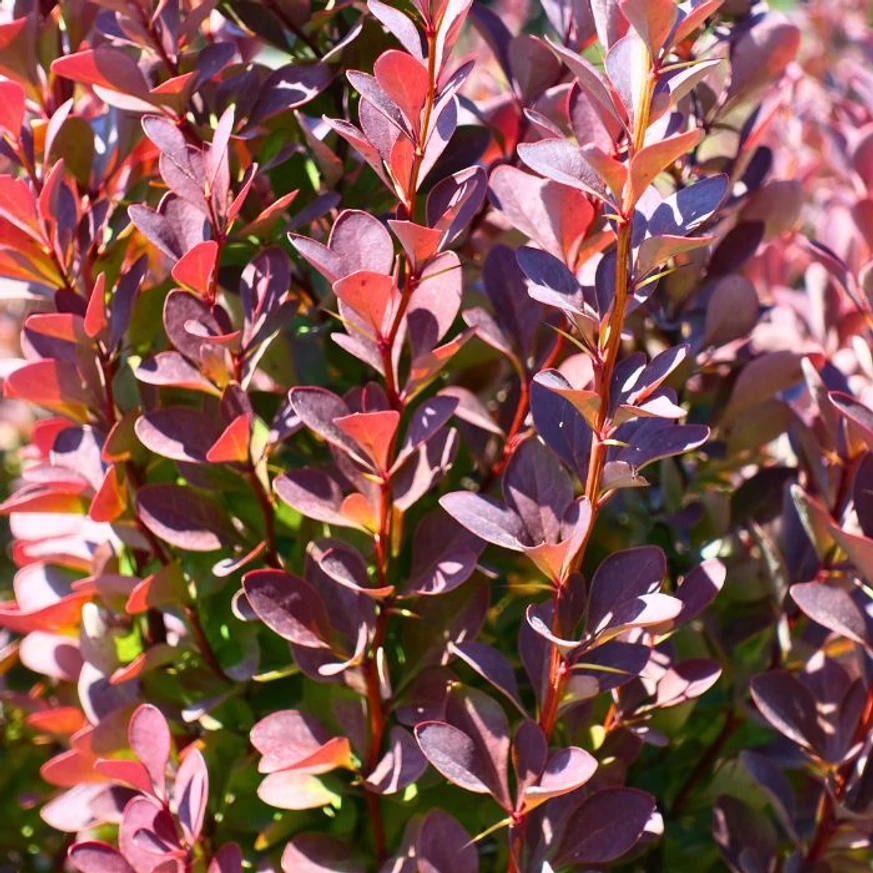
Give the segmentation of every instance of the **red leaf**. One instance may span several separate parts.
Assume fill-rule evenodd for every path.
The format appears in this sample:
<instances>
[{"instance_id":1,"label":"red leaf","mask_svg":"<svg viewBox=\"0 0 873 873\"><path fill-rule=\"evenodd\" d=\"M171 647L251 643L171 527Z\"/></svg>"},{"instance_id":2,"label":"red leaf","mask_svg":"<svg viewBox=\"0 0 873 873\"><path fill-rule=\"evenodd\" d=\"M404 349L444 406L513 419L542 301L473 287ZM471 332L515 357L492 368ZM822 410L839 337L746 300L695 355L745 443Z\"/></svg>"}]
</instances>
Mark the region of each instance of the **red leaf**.
<instances>
[{"instance_id":1,"label":"red leaf","mask_svg":"<svg viewBox=\"0 0 873 873\"><path fill-rule=\"evenodd\" d=\"M646 44L652 57L656 57L671 34L678 15L678 9L674 0L620 0L621 11Z\"/></svg>"},{"instance_id":2,"label":"red leaf","mask_svg":"<svg viewBox=\"0 0 873 873\"><path fill-rule=\"evenodd\" d=\"M122 50L107 45L58 58L52 62L52 71L56 74L89 85L102 87L112 91L146 99L148 94L148 85L142 73L134 60Z\"/></svg>"},{"instance_id":3,"label":"red leaf","mask_svg":"<svg viewBox=\"0 0 873 873\"><path fill-rule=\"evenodd\" d=\"M212 278L217 266L219 247L215 241L209 240L197 245L184 254L172 269L172 276L175 281L197 292L205 298L210 298L212 287Z\"/></svg>"},{"instance_id":4,"label":"red leaf","mask_svg":"<svg viewBox=\"0 0 873 873\"><path fill-rule=\"evenodd\" d=\"M210 463L244 463L249 459L251 428L249 419L247 415L241 414L232 421L214 443L207 453L206 458Z\"/></svg>"},{"instance_id":5,"label":"red leaf","mask_svg":"<svg viewBox=\"0 0 873 873\"><path fill-rule=\"evenodd\" d=\"M420 134L421 113L428 95L429 85L427 70L423 64L410 55L398 50L391 49L380 55L374 66L375 77L386 93L400 108L410 123L414 133Z\"/></svg>"},{"instance_id":6,"label":"red leaf","mask_svg":"<svg viewBox=\"0 0 873 873\"><path fill-rule=\"evenodd\" d=\"M119 479L118 467L114 465L108 468L102 484L92 500L89 511L90 518L97 522L113 522L123 515L128 505L127 492L124 482Z\"/></svg>"},{"instance_id":7,"label":"red leaf","mask_svg":"<svg viewBox=\"0 0 873 873\"><path fill-rule=\"evenodd\" d=\"M640 150L632 159L630 169L630 178L628 199L631 206L635 205L649 184L665 169L678 159L689 153L702 138L703 134L702 130L692 130L652 144Z\"/></svg>"},{"instance_id":8,"label":"red leaf","mask_svg":"<svg viewBox=\"0 0 873 873\"><path fill-rule=\"evenodd\" d=\"M184 580L178 564L173 563L165 566L138 583L130 593L125 607L128 614L136 614L144 612L151 608L155 608L179 602L183 599L185 593Z\"/></svg>"},{"instance_id":9,"label":"red leaf","mask_svg":"<svg viewBox=\"0 0 873 873\"><path fill-rule=\"evenodd\" d=\"M390 410L370 413L356 413L336 419L335 423L338 428L352 438L372 461L378 471L384 472L388 470L389 459L400 418L398 411Z\"/></svg>"},{"instance_id":10,"label":"red leaf","mask_svg":"<svg viewBox=\"0 0 873 873\"><path fill-rule=\"evenodd\" d=\"M20 179L16 179L9 175L0 175L0 215L17 228L25 233L37 242L43 245L44 237L38 223L36 202L33 192L27 183Z\"/></svg>"},{"instance_id":11,"label":"red leaf","mask_svg":"<svg viewBox=\"0 0 873 873\"><path fill-rule=\"evenodd\" d=\"M143 764L138 761L123 759L99 759L93 765L95 771L113 781L131 786L149 795L153 794L153 788L152 781L147 770Z\"/></svg>"},{"instance_id":12,"label":"red leaf","mask_svg":"<svg viewBox=\"0 0 873 873\"><path fill-rule=\"evenodd\" d=\"M56 412L64 414L78 421L86 421L88 417L90 398L79 378L76 368L52 359L46 359L29 364L16 370L5 379L4 390L6 397L26 400Z\"/></svg>"},{"instance_id":13,"label":"red leaf","mask_svg":"<svg viewBox=\"0 0 873 873\"><path fill-rule=\"evenodd\" d=\"M0 130L4 130L10 134L14 140L18 140L24 118L25 108L25 92L20 84L10 81L0 81Z\"/></svg>"},{"instance_id":14,"label":"red leaf","mask_svg":"<svg viewBox=\"0 0 873 873\"><path fill-rule=\"evenodd\" d=\"M108 327L108 316L106 307L105 292L106 277L104 273L100 273L95 282L89 299L84 322L85 333L89 338L94 339L102 336Z\"/></svg>"},{"instance_id":15,"label":"red leaf","mask_svg":"<svg viewBox=\"0 0 873 873\"><path fill-rule=\"evenodd\" d=\"M339 300L362 317L377 335L382 336L386 320L386 313L393 302L395 287L393 277L361 269L341 279L334 283L333 290Z\"/></svg>"}]
</instances>

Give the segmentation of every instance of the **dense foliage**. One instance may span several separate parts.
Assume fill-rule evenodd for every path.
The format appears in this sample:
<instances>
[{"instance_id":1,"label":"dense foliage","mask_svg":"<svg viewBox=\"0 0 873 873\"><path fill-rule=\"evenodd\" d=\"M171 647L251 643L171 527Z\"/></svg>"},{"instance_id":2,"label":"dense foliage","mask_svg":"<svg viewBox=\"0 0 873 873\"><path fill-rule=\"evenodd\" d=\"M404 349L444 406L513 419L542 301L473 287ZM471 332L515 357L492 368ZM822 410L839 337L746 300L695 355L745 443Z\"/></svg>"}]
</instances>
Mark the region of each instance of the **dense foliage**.
<instances>
[{"instance_id":1,"label":"dense foliage","mask_svg":"<svg viewBox=\"0 0 873 873\"><path fill-rule=\"evenodd\" d=\"M0 870L99 873L366 873L560 873L597 870L845 873L870 869L873 802L873 42L868 0L819 0L787 15L753 0L15 0L0 16L0 326L4 399L0 421L11 542L0 637Z\"/></svg>"}]
</instances>

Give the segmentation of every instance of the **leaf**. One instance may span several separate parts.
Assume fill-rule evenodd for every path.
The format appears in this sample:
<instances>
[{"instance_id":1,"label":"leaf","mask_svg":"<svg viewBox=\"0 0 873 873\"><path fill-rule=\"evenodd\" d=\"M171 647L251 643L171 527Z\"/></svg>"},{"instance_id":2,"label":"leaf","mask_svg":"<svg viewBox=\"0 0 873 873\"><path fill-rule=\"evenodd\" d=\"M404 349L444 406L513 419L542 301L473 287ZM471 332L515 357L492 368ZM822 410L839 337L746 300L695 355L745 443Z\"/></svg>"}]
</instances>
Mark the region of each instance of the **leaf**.
<instances>
[{"instance_id":1,"label":"leaf","mask_svg":"<svg viewBox=\"0 0 873 873\"><path fill-rule=\"evenodd\" d=\"M439 498L441 507L460 524L476 536L495 545L516 551L522 551L525 531L522 521L515 512L491 498L468 492L455 492Z\"/></svg>"},{"instance_id":2,"label":"leaf","mask_svg":"<svg viewBox=\"0 0 873 873\"><path fill-rule=\"evenodd\" d=\"M771 725L791 740L805 748L815 750L824 748L824 739L817 715L815 699L806 685L788 671L779 669L770 671L752 678L750 687L753 700L760 711Z\"/></svg>"},{"instance_id":3,"label":"leaf","mask_svg":"<svg viewBox=\"0 0 873 873\"><path fill-rule=\"evenodd\" d=\"M866 619L864 614L848 592L838 586L815 582L792 584L790 591L792 598L806 615L822 626L846 638L865 646L870 646L871 641Z\"/></svg>"},{"instance_id":4,"label":"leaf","mask_svg":"<svg viewBox=\"0 0 873 873\"><path fill-rule=\"evenodd\" d=\"M377 337L386 336L390 325L386 322L386 315L394 309L395 289L393 277L367 271L356 271L340 279L334 283L333 289L338 299L361 317L364 322Z\"/></svg>"},{"instance_id":5,"label":"leaf","mask_svg":"<svg viewBox=\"0 0 873 873\"><path fill-rule=\"evenodd\" d=\"M841 392L833 391L827 395L836 408L850 423L869 449L873 449L873 412L865 405L850 395Z\"/></svg>"},{"instance_id":6,"label":"leaf","mask_svg":"<svg viewBox=\"0 0 873 873\"><path fill-rule=\"evenodd\" d=\"M146 448L158 455L182 462L196 463L205 461L210 448L219 436L214 420L202 412L189 407L171 407L151 412L139 417L135 424L136 435Z\"/></svg>"},{"instance_id":7,"label":"leaf","mask_svg":"<svg viewBox=\"0 0 873 873\"><path fill-rule=\"evenodd\" d=\"M190 551L205 552L218 550L236 541L236 535L229 523L226 512L217 502L183 486L154 484L141 487L137 492L136 501L137 514L150 531L171 545Z\"/></svg>"},{"instance_id":8,"label":"leaf","mask_svg":"<svg viewBox=\"0 0 873 873\"><path fill-rule=\"evenodd\" d=\"M630 165L628 201L633 206L638 202L646 189L660 173L677 160L690 152L702 140L703 130L695 129L661 140L643 148L633 156ZM665 0L669 5L673 6L672 0Z\"/></svg>"},{"instance_id":9,"label":"leaf","mask_svg":"<svg viewBox=\"0 0 873 873\"><path fill-rule=\"evenodd\" d=\"M426 813L421 822L417 835L415 851L418 862L417 873L478 873L479 867L477 850L469 835L456 819L441 809L433 808Z\"/></svg>"},{"instance_id":10,"label":"leaf","mask_svg":"<svg viewBox=\"0 0 873 873\"><path fill-rule=\"evenodd\" d=\"M509 165L501 165L492 172L489 182L489 193L496 208L504 214L514 227L541 245L545 251L564 262L570 262L594 218L594 209L583 193L551 181L539 178Z\"/></svg>"},{"instance_id":11,"label":"leaf","mask_svg":"<svg viewBox=\"0 0 873 873\"><path fill-rule=\"evenodd\" d=\"M5 80L0 83L0 130L4 130L12 136L13 140L18 141L24 119L26 94L21 85L16 82Z\"/></svg>"},{"instance_id":12,"label":"leaf","mask_svg":"<svg viewBox=\"0 0 873 873\"><path fill-rule=\"evenodd\" d=\"M297 61L277 69L269 75L261 87L257 101L249 117L248 126L259 124L276 114L302 106L312 100L328 86L332 78L332 74L328 65L320 62L310 63Z\"/></svg>"},{"instance_id":13,"label":"leaf","mask_svg":"<svg viewBox=\"0 0 873 873\"><path fill-rule=\"evenodd\" d=\"M283 873L364 873L366 868L364 863L352 849L328 834L317 833L296 834L286 846L281 859L281 866Z\"/></svg>"},{"instance_id":14,"label":"leaf","mask_svg":"<svg viewBox=\"0 0 873 873\"><path fill-rule=\"evenodd\" d=\"M209 297L212 292L211 280L217 268L217 261L219 249L216 241L208 240L195 246L184 254L175 265L172 270L173 280L195 291L205 298Z\"/></svg>"},{"instance_id":15,"label":"leaf","mask_svg":"<svg viewBox=\"0 0 873 873\"><path fill-rule=\"evenodd\" d=\"M343 493L338 483L322 471L307 469L299 469L290 471L274 480L273 486L279 498L306 517L334 525L357 527L359 523L343 513Z\"/></svg>"},{"instance_id":16,"label":"leaf","mask_svg":"<svg viewBox=\"0 0 873 873\"><path fill-rule=\"evenodd\" d=\"M278 570L265 569L248 572L243 579L243 585L249 604L261 620L278 635L297 645L310 648L327 648L326 640L331 637L331 625L320 596L310 584L297 576Z\"/></svg>"},{"instance_id":17,"label":"leaf","mask_svg":"<svg viewBox=\"0 0 873 873\"><path fill-rule=\"evenodd\" d=\"M593 633L611 623L622 604L656 592L665 578L667 568L665 555L660 548L653 546L643 546L611 554L601 563L592 579L588 607L588 627Z\"/></svg>"},{"instance_id":18,"label":"leaf","mask_svg":"<svg viewBox=\"0 0 873 873\"><path fill-rule=\"evenodd\" d=\"M672 33L678 16L678 8L674 0L619 0L620 10L646 44L651 57L656 58Z\"/></svg>"},{"instance_id":19,"label":"leaf","mask_svg":"<svg viewBox=\"0 0 873 873\"><path fill-rule=\"evenodd\" d=\"M391 729L389 739L389 749L367 777L366 782L367 786L379 794L386 795L396 794L417 781L427 769L427 762L413 736L403 728L395 726Z\"/></svg>"},{"instance_id":20,"label":"leaf","mask_svg":"<svg viewBox=\"0 0 873 873\"><path fill-rule=\"evenodd\" d=\"M80 873L135 873L134 869L115 848L105 843L93 841L75 843L70 849L68 859Z\"/></svg>"},{"instance_id":21,"label":"leaf","mask_svg":"<svg viewBox=\"0 0 873 873\"><path fill-rule=\"evenodd\" d=\"M203 828L209 791L208 773L205 760L199 749L188 747L177 771L173 791L173 800L177 815L188 840L192 845L199 840Z\"/></svg>"},{"instance_id":22,"label":"leaf","mask_svg":"<svg viewBox=\"0 0 873 873\"><path fill-rule=\"evenodd\" d=\"M459 658L478 674L504 695L524 714L524 710L520 698L514 670L505 655L490 645L475 641L466 641L461 643L449 645L449 651Z\"/></svg>"},{"instance_id":23,"label":"leaf","mask_svg":"<svg viewBox=\"0 0 873 873\"><path fill-rule=\"evenodd\" d=\"M779 79L788 65L795 57L799 48L801 35L799 28L781 14L766 15L761 22L744 33L734 45L731 54L731 78L728 93L730 100L737 100L747 96L763 85L774 83Z\"/></svg>"},{"instance_id":24,"label":"leaf","mask_svg":"<svg viewBox=\"0 0 873 873\"><path fill-rule=\"evenodd\" d=\"M423 60L421 38L415 24L403 12L380 0L368 0L367 6L371 14L381 22L398 40L410 55L419 60Z\"/></svg>"},{"instance_id":25,"label":"leaf","mask_svg":"<svg viewBox=\"0 0 873 873\"><path fill-rule=\"evenodd\" d=\"M525 277L512 250L505 245L497 244L491 247L482 268L482 279L485 291L492 304L496 320L505 334L513 340L520 359L527 359L532 353L540 326L545 316L542 306L526 294Z\"/></svg>"},{"instance_id":26,"label":"leaf","mask_svg":"<svg viewBox=\"0 0 873 873\"><path fill-rule=\"evenodd\" d=\"M300 771L287 770L270 774L261 782L257 792L259 798L265 803L278 809L293 810L304 810L321 808L335 802L336 796L319 777Z\"/></svg>"},{"instance_id":27,"label":"leaf","mask_svg":"<svg viewBox=\"0 0 873 873\"><path fill-rule=\"evenodd\" d=\"M272 713L257 723L250 732L251 743L262 755L257 771L266 774L282 770L297 769L312 773L324 773L339 767L351 767L351 750L348 739L344 737L329 738L321 725L308 715L296 710L286 710Z\"/></svg>"},{"instance_id":28,"label":"leaf","mask_svg":"<svg viewBox=\"0 0 873 873\"><path fill-rule=\"evenodd\" d=\"M600 74L583 56L560 44L548 39L548 43L552 49L564 62L575 77L579 85L592 102L597 104L601 113L608 120L610 132L615 136L624 126L619 107L613 99L609 87Z\"/></svg>"},{"instance_id":29,"label":"leaf","mask_svg":"<svg viewBox=\"0 0 873 873\"><path fill-rule=\"evenodd\" d=\"M612 862L628 852L641 838L648 822L655 811L655 799L644 792L628 788L607 788L590 795L573 813L570 825L561 839L555 860L557 864L603 864Z\"/></svg>"},{"instance_id":30,"label":"leaf","mask_svg":"<svg viewBox=\"0 0 873 873\"><path fill-rule=\"evenodd\" d=\"M423 753L430 763L449 781L470 792L493 795L490 775L482 764L480 752L473 740L462 731L448 724L439 722L423 722L415 727L415 736Z\"/></svg>"},{"instance_id":31,"label":"leaf","mask_svg":"<svg viewBox=\"0 0 873 873\"><path fill-rule=\"evenodd\" d=\"M526 789L524 793L524 810L530 810L553 798L570 793L588 782L594 774L598 766L596 758L581 748L571 746L557 751L547 762L537 784Z\"/></svg>"},{"instance_id":32,"label":"leaf","mask_svg":"<svg viewBox=\"0 0 873 873\"><path fill-rule=\"evenodd\" d=\"M250 457L251 423L249 416L245 414L241 414L234 419L216 439L207 452L205 458L211 463L246 463Z\"/></svg>"},{"instance_id":33,"label":"leaf","mask_svg":"<svg viewBox=\"0 0 873 873\"><path fill-rule=\"evenodd\" d=\"M666 235L687 235L711 217L720 205L728 190L728 176L721 174L709 177L679 190L656 206L650 215L646 216L644 222L647 237Z\"/></svg>"},{"instance_id":34,"label":"leaf","mask_svg":"<svg viewBox=\"0 0 873 873\"><path fill-rule=\"evenodd\" d=\"M522 161L533 170L554 181L577 189L601 201L609 202L609 197L599 175L590 165L579 147L564 139L547 139L532 143L523 143L518 146L518 154Z\"/></svg>"},{"instance_id":35,"label":"leaf","mask_svg":"<svg viewBox=\"0 0 873 873\"><path fill-rule=\"evenodd\" d=\"M484 543L451 518L442 509L438 508L425 515L416 530L413 542L411 567L409 575L408 590L412 593L423 595L438 595L450 592L465 582L473 574Z\"/></svg>"},{"instance_id":36,"label":"leaf","mask_svg":"<svg viewBox=\"0 0 873 873\"><path fill-rule=\"evenodd\" d=\"M223 846L212 858L206 873L242 873L243 869L242 862L242 854L238 845L234 843L228 843Z\"/></svg>"},{"instance_id":37,"label":"leaf","mask_svg":"<svg viewBox=\"0 0 873 873\"><path fill-rule=\"evenodd\" d=\"M429 91L429 82L427 69L420 59L401 51L390 49L381 54L376 60L374 66L375 77L387 95L400 108L417 140L421 135L421 116Z\"/></svg>"},{"instance_id":38,"label":"leaf","mask_svg":"<svg viewBox=\"0 0 873 873\"><path fill-rule=\"evenodd\" d=\"M122 50L109 46L103 46L93 49L71 54L58 58L52 62L51 69L56 74L88 85L99 86L113 92L129 95L146 103L151 102L148 98L148 86L142 73L134 60Z\"/></svg>"},{"instance_id":39,"label":"leaf","mask_svg":"<svg viewBox=\"0 0 873 873\"><path fill-rule=\"evenodd\" d=\"M527 542L533 545L558 542L561 538L561 526L573 500L574 492L570 477L553 452L536 438L530 438L521 443L513 454L506 468L503 479L503 489L507 507L521 519L527 535Z\"/></svg>"},{"instance_id":40,"label":"leaf","mask_svg":"<svg viewBox=\"0 0 873 873\"><path fill-rule=\"evenodd\" d=\"M682 602L682 610L671 623L671 627L685 624L702 613L709 605L723 588L727 573L726 567L718 559L710 559L698 565L689 572L672 595Z\"/></svg>"},{"instance_id":41,"label":"leaf","mask_svg":"<svg viewBox=\"0 0 873 873\"><path fill-rule=\"evenodd\" d=\"M46 359L24 365L5 377L3 388L5 397L25 400L55 412L63 414L77 421L87 421L91 399L82 382L80 375L74 366L64 365L58 360Z\"/></svg>"},{"instance_id":42,"label":"leaf","mask_svg":"<svg viewBox=\"0 0 873 873\"><path fill-rule=\"evenodd\" d=\"M747 336L757 323L759 315L759 298L754 286L748 278L739 274L732 274L717 280L711 292L707 306L703 341L705 346L718 346Z\"/></svg>"},{"instance_id":43,"label":"leaf","mask_svg":"<svg viewBox=\"0 0 873 873\"><path fill-rule=\"evenodd\" d=\"M166 719L157 707L150 704L142 704L133 714L130 721L128 732L130 746L147 770L158 795L162 798L166 793L165 775L171 752L172 740Z\"/></svg>"}]
</instances>

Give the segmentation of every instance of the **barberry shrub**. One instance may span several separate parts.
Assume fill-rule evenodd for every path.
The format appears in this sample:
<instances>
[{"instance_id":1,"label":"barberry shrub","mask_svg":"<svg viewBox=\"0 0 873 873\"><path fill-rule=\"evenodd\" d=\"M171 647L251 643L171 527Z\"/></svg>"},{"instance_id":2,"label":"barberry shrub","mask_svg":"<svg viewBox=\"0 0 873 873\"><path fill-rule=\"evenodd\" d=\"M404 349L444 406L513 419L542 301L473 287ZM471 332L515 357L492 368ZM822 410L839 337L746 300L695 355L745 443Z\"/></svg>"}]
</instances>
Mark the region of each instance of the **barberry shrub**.
<instances>
[{"instance_id":1,"label":"barberry shrub","mask_svg":"<svg viewBox=\"0 0 873 873\"><path fill-rule=\"evenodd\" d=\"M8 869L127 873L365 873L560 873L606 869L826 873L869 869L873 811L873 350L873 81L869 2L816 2L788 16L752 0L407 0L29 0L15 0L0 22L0 294L21 341L2 366L11 564L9 599L0 603L4 810L0 839Z\"/></svg>"}]
</instances>

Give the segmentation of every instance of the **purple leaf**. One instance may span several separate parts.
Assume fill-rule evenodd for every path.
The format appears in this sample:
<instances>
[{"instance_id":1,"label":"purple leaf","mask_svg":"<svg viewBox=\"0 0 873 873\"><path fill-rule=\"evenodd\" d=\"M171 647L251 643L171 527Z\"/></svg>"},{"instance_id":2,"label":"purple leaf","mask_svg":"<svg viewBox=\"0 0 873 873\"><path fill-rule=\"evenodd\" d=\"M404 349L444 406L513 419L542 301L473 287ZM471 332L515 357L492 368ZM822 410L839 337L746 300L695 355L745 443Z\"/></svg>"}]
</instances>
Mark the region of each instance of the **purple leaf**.
<instances>
[{"instance_id":1,"label":"purple leaf","mask_svg":"<svg viewBox=\"0 0 873 873\"><path fill-rule=\"evenodd\" d=\"M505 333L513 339L522 359L527 359L532 353L540 325L545 315L543 307L528 295L524 276L516 260L515 254L509 247L497 244L490 249L482 268L482 282L495 312L495 318Z\"/></svg>"},{"instance_id":2,"label":"purple leaf","mask_svg":"<svg viewBox=\"0 0 873 873\"><path fill-rule=\"evenodd\" d=\"M367 777L366 784L378 794L388 795L397 793L418 780L427 768L427 762L413 736L405 728L395 726L391 730L389 740L389 749Z\"/></svg>"},{"instance_id":3,"label":"purple leaf","mask_svg":"<svg viewBox=\"0 0 873 873\"><path fill-rule=\"evenodd\" d=\"M173 801L180 822L190 843L195 844L199 839L203 828L209 791L208 771L202 754L198 748L188 748L178 769L173 789Z\"/></svg>"},{"instance_id":4,"label":"purple leaf","mask_svg":"<svg viewBox=\"0 0 873 873\"><path fill-rule=\"evenodd\" d=\"M242 854L238 845L234 843L227 843L212 857L206 873L242 873Z\"/></svg>"},{"instance_id":5,"label":"purple leaf","mask_svg":"<svg viewBox=\"0 0 873 873\"><path fill-rule=\"evenodd\" d=\"M294 710L286 710L272 713L257 723L252 729L250 736L251 743L262 755L257 771L267 774L290 769L301 769L311 773L322 773L350 764L350 748L348 739L344 737L329 738L326 732L317 721L305 713Z\"/></svg>"},{"instance_id":6,"label":"purple leaf","mask_svg":"<svg viewBox=\"0 0 873 873\"><path fill-rule=\"evenodd\" d=\"M277 494L283 501L306 517L332 525L347 526L356 526L354 522L342 515L341 510L343 499L343 494L339 484L322 471L309 469L299 469L290 471L274 480L274 488Z\"/></svg>"},{"instance_id":7,"label":"purple leaf","mask_svg":"<svg viewBox=\"0 0 873 873\"><path fill-rule=\"evenodd\" d=\"M809 689L797 678L786 670L773 670L752 678L750 687L753 700L758 708L770 724L787 737L805 748L818 749L824 748L824 737L818 721L815 699Z\"/></svg>"},{"instance_id":8,"label":"purple leaf","mask_svg":"<svg viewBox=\"0 0 873 873\"><path fill-rule=\"evenodd\" d=\"M609 197L599 176L585 158L581 149L569 141L562 139L549 139L533 143L523 143L518 146L518 154L526 165L546 178L579 190L601 201L609 202Z\"/></svg>"},{"instance_id":9,"label":"purple leaf","mask_svg":"<svg viewBox=\"0 0 873 873\"><path fill-rule=\"evenodd\" d=\"M498 650L487 644L475 641L468 641L457 644L450 644L449 651L463 661L478 674L504 695L524 714L524 710L520 698L514 670L506 657Z\"/></svg>"},{"instance_id":10,"label":"purple leaf","mask_svg":"<svg viewBox=\"0 0 873 873\"><path fill-rule=\"evenodd\" d=\"M614 861L630 850L641 838L648 822L655 811L655 801L649 794L629 788L609 788L597 792L586 799L574 813L571 824L561 840L556 858L556 864L605 864Z\"/></svg>"},{"instance_id":11,"label":"purple leaf","mask_svg":"<svg viewBox=\"0 0 873 873\"><path fill-rule=\"evenodd\" d=\"M612 554L601 563L592 579L588 609L588 626L590 631L595 632L600 628L612 624L616 613L625 602L635 601L640 597L653 594L659 589L667 571L666 559L662 550L654 546L643 546Z\"/></svg>"},{"instance_id":12,"label":"purple leaf","mask_svg":"<svg viewBox=\"0 0 873 873\"><path fill-rule=\"evenodd\" d=\"M557 453L583 481L587 474L588 460L592 437L592 429L571 402L554 389L571 390L571 385L560 372L549 370L538 374L531 386L531 408L537 432L551 449Z\"/></svg>"},{"instance_id":13,"label":"purple leaf","mask_svg":"<svg viewBox=\"0 0 873 873\"><path fill-rule=\"evenodd\" d=\"M430 763L449 781L470 792L494 794L492 775L488 772L474 741L461 730L446 723L433 721L419 723L415 728L415 736L423 753Z\"/></svg>"},{"instance_id":14,"label":"purple leaf","mask_svg":"<svg viewBox=\"0 0 873 873\"><path fill-rule=\"evenodd\" d=\"M296 61L274 71L261 86L258 99L249 119L249 125L257 124L278 113L301 106L313 99L328 86L333 76L327 64L319 63L308 64Z\"/></svg>"},{"instance_id":15,"label":"purple leaf","mask_svg":"<svg viewBox=\"0 0 873 873\"><path fill-rule=\"evenodd\" d=\"M306 648L325 648L331 632L329 620L320 597L309 583L300 578L279 570L264 569L250 572L244 577L243 585L248 601L261 620L274 632L291 642Z\"/></svg>"},{"instance_id":16,"label":"purple leaf","mask_svg":"<svg viewBox=\"0 0 873 873\"><path fill-rule=\"evenodd\" d=\"M526 789L524 793L524 809L529 810L553 798L570 793L588 782L594 774L598 766L597 759L583 749L573 746L558 750L547 762L537 784Z\"/></svg>"},{"instance_id":17,"label":"purple leaf","mask_svg":"<svg viewBox=\"0 0 873 873\"><path fill-rule=\"evenodd\" d=\"M75 843L70 849L68 859L80 873L135 873L134 869L115 848L105 843L93 841Z\"/></svg>"},{"instance_id":18,"label":"purple leaf","mask_svg":"<svg viewBox=\"0 0 873 873\"><path fill-rule=\"evenodd\" d=\"M217 550L234 543L237 537L230 523L226 509L214 500L182 485L145 485L138 489L136 499L137 515L151 532L171 545L190 551L207 552Z\"/></svg>"},{"instance_id":19,"label":"purple leaf","mask_svg":"<svg viewBox=\"0 0 873 873\"><path fill-rule=\"evenodd\" d=\"M166 792L165 776L171 753L172 739L166 719L158 708L150 704L143 704L135 711L130 720L128 732L129 743L131 748L145 767L159 796L163 797Z\"/></svg>"},{"instance_id":20,"label":"purple leaf","mask_svg":"<svg viewBox=\"0 0 873 873\"><path fill-rule=\"evenodd\" d=\"M515 551L522 551L526 533L523 523L516 513L492 498L468 492L453 492L440 498L440 504L445 511L460 524L476 536L485 541Z\"/></svg>"},{"instance_id":21,"label":"purple leaf","mask_svg":"<svg viewBox=\"0 0 873 873\"><path fill-rule=\"evenodd\" d=\"M283 873L364 873L366 866L354 850L329 835L320 833L302 833L295 836L286 846L281 859L281 866Z\"/></svg>"},{"instance_id":22,"label":"purple leaf","mask_svg":"<svg viewBox=\"0 0 873 873\"><path fill-rule=\"evenodd\" d=\"M648 237L664 235L687 235L712 216L723 200L728 190L728 178L724 175L717 175L704 179L678 191L660 203L643 223Z\"/></svg>"},{"instance_id":23,"label":"purple leaf","mask_svg":"<svg viewBox=\"0 0 873 873\"><path fill-rule=\"evenodd\" d=\"M521 519L527 535L526 542L536 546L545 543L557 543L561 538L562 524L574 497L573 485L567 472L554 453L535 437L524 441L513 454L503 476L503 489L507 507Z\"/></svg>"},{"instance_id":24,"label":"purple leaf","mask_svg":"<svg viewBox=\"0 0 873 873\"><path fill-rule=\"evenodd\" d=\"M451 244L464 230L482 206L487 192L487 176L481 167L474 167L454 174L438 182L428 195L426 206L427 221L429 226L441 230L443 234L443 249Z\"/></svg>"},{"instance_id":25,"label":"purple leaf","mask_svg":"<svg viewBox=\"0 0 873 873\"><path fill-rule=\"evenodd\" d=\"M847 591L835 585L817 582L808 582L793 585L790 590L792 598L806 615L824 627L863 646L870 646L871 641L867 621L864 613Z\"/></svg>"},{"instance_id":26,"label":"purple leaf","mask_svg":"<svg viewBox=\"0 0 873 873\"><path fill-rule=\"evenodd\" d=\"M465 830L454 817L439 809L431 809L424 817L419 828L415 850L418 861L417 873L478 873L479 867L476 847Z\"/></svg>"},{"instance_id":27,"label":"purple leaf","mask_svg":"<svg viewBox=\"0 0 873 873\"><path fill-rule=\"evenodd\" d=\"M452 519L441 509L437 508L424 517L416 530L412 550L413 557L409 575L408 592L424 595L437 595L447 593L465 582L473 572L484 545L481 540Z\"/></svg>"},{"instance_id":28,"label":"purple leaf","mask_svg":"<svg viewBox=\"0 0 873 873\"><path fill-rule=\"evenodd\" d=\"M196 463L205 462L207 453L221 433L220 423L211 417L193 408L177 406L153 411L140 416L135 423L135 432L140 441L148 449L158 455L178 461Z\"/></svg>"},{"instance_id":29,"label":"purple leaf","mask_svg":"<svg viewBox=\"0 0 873 873\"><path fill-rule=\"evenodd\" d=\"M490 195L495 207L504 214L514 227L541 245L546 252L563 262L570 262L581 240L594 218L594 210L583 193L551 181L539 178L509 165L501 165L493 171L490 178Z\"/></svg>"}]
</instances>

